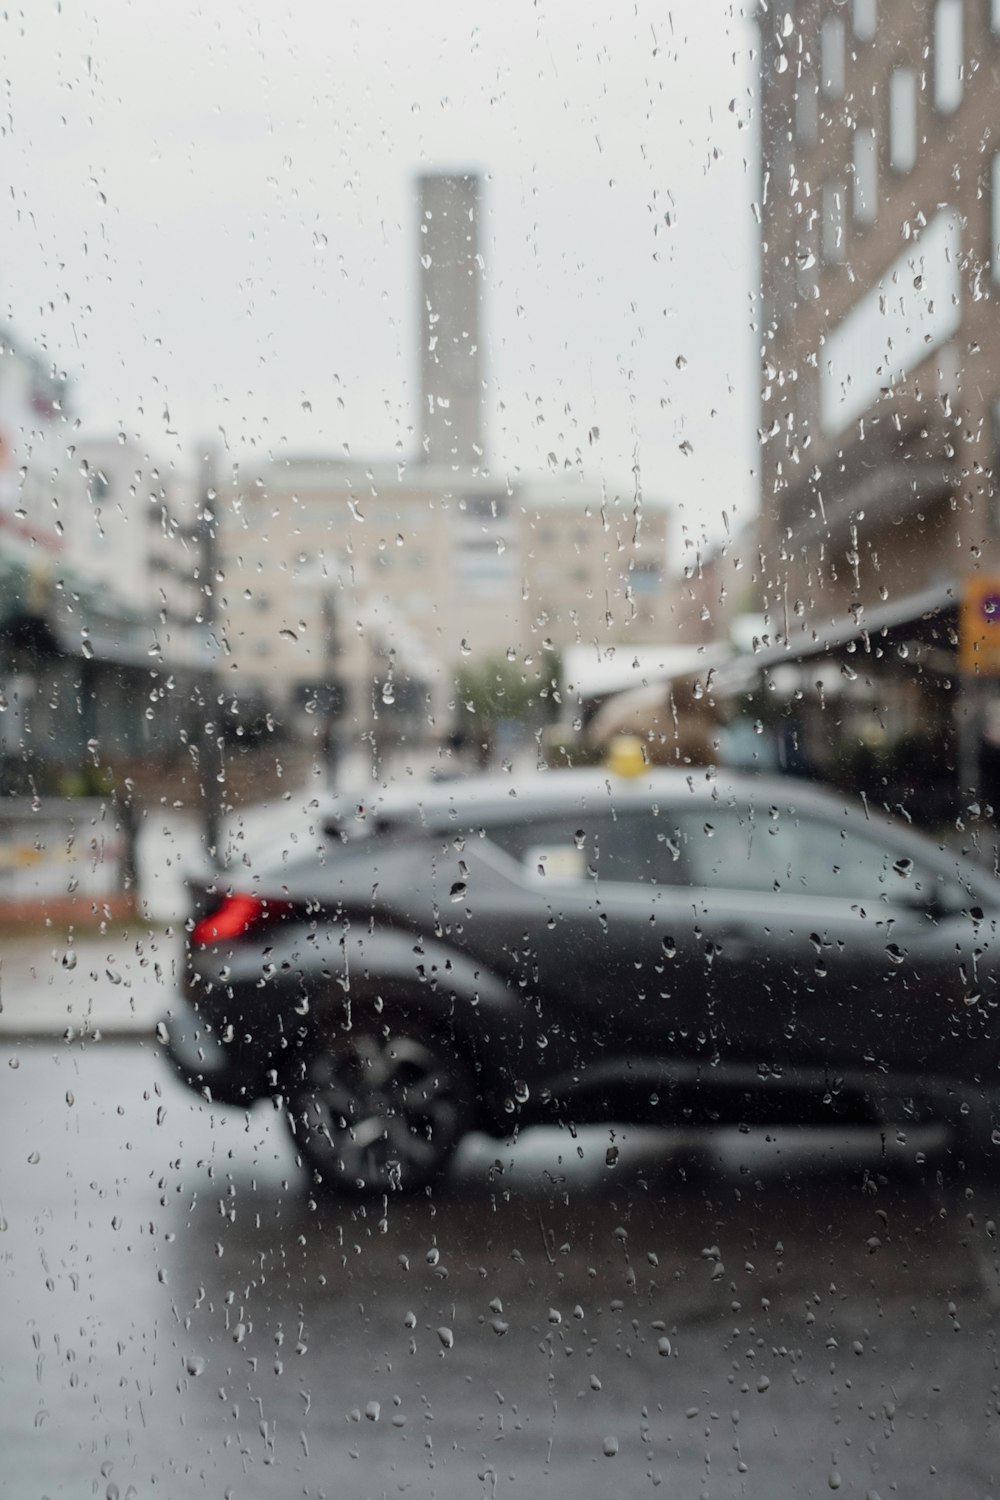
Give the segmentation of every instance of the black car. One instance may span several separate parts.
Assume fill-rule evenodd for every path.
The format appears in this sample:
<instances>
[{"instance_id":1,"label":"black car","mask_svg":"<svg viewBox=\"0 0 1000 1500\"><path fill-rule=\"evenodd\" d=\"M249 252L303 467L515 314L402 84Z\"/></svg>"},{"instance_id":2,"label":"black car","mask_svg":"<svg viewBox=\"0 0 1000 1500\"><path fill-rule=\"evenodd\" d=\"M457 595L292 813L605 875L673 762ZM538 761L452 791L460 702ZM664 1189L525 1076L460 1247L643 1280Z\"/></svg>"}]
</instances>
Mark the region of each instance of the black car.
<instances>
[{"instance_id":1,"label":"black car","mask_svg":"<svg viewBox=\"0 0 1000 1500\"><path fill-rule=\"evenodd\" d=\"M270 815L280 830L234 846L225 872L199 890L189 930L186 996L165 1023L169 1056L184 1079L213 1100L244 1106L266 1096L283 1105L301 1157L319 1180L356 1194L423 1187L441 1172L462 1135L474 1129L502 1136L539 1121L681 1124L945 1120L960 1128L967 1148L989 1148L1000 1099L997 938L1000 886L986 868L838 796L791 780L663 770L628 779L591 769L479 778L377 791L363 803L343 797L293 813L283 804Z\"/></svg>"}]
</instances>

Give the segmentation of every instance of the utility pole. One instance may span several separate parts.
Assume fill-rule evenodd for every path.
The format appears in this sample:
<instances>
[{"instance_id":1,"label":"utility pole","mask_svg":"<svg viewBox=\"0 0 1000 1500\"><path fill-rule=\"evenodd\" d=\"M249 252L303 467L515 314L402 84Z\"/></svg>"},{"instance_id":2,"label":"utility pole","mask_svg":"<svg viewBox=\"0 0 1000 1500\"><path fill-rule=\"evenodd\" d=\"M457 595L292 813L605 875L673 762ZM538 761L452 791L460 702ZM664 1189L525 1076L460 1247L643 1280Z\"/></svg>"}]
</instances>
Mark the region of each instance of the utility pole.
<instances>
[{"instance_id":1,"label":"utility pole","mask_svg":"<svg viewBox=\"0 0 1000 1500\"><path fill-rule=\"evenodd\" d=\"M206 717L199 760L204 834L207 850L214 856L218 849L221 803L223 793L224 767L222 749L221 688L214 650L208 669L206 688ZM198 480L198 515L196 523L199 540L201 582L203 596L202 619L211 646L218 624L217 576L218 572L218 521L217 460L214 445L206 445L200 456L200 472Z\"/></svg>"}]
</instances>

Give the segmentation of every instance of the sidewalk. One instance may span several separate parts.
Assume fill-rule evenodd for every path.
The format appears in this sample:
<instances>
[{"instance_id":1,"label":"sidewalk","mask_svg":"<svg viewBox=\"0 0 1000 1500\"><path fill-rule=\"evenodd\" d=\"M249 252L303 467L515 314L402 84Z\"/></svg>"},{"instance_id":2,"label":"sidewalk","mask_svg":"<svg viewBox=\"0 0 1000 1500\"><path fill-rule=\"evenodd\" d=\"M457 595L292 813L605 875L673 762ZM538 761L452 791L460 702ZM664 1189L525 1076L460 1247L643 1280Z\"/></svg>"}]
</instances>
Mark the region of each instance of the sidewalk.
<instances>
[{"instance_id":1,"label":"sidewalk","mask_svg":"<svg viewBox=\"0 0 1000 1500\"><path fill-rule=\"evenodd\" d=\"M201 817L189 810L155 805L146 808L137 826L138 916L103 922L103 929L41 922L7 930L0 938L0 1036L30 1038L152 1036L158 1020L169 1010L180 986L183 926L191 906L187 878L208 870ZM287 816L291 828L322 790L312 781L288 789ZM342 771L345 785L371 785L371 768L367 758L358 753L346 759ZM230 821L237 827L245 816L249 824L281 807L280 801L236 811ZM416 761L392 774L429 773L432 766Z\"/></svg>"},{"instance_id":2,"label":"sidewalk","mask_svg":"<svg viewBox=\"0 0 1000 1500\"><path fill-rule=\"evenodd\" d=\"M0 965L0 1036L68 1038L75 1037L152 1036L158 1019L170 1007L178 989L181 941L178 929L114 923L103 933L90 931L73 934L36 930L4 940Z\"/></svg>"},{"instance_id":3,"label":"sidewalk","mask_svg":"<svg viewBox=\"0 0 1000 1500\"><path fill-rule=\"evenodd\" d=\"M135 919L107 921L103 929L32 925L6 932L0 942L0 1036L30 1038L152 1036L158 1019L170 1008L180 982L181 938L189 903L185 875L204 866L202 833L198 820L190 813L159 809L149 811L139 825L137 855L141 913Z\"/></svg>"}]
</instances>

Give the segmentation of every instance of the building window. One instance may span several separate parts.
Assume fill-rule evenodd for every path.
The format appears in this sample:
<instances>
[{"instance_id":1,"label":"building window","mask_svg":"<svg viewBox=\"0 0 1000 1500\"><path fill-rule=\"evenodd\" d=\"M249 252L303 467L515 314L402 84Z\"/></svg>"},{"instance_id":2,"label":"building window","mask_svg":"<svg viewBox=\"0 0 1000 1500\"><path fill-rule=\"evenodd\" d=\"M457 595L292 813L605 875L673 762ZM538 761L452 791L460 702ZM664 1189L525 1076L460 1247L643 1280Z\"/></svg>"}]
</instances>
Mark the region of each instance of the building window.
<instances>
[{"instance_id":1,"label":"building window","mask_svg":"<svg viewBox=\"0 0 1000 1500\"><path fill-rule=\"evenodd\" d=\"M642 561L633 563L630 568L629 578L634 594L655 594L659 592L662 582L662 576L658 563Z\"/></svg>"},{"instance_id":2,"label":"building window","mask_svg":"<svg viewBox=\"0 0 1000 1500\"><path fill-rule=\"evenodd\" d=\"M842 188L828 183L823 189L822 249L824 260L830 264L840 264L844 258L844 197Z\"/></svg>"},{"instance_id":3,"label":"building window","mask_svg":"<svg viewBox=\"0 0 1000 1500\"><path fill-rule=\"evenodd\" d=\"M875 37L877 28L877 0L854 0L853 9L853 30L855 38L859 41L873 41Z\"/></svg>"},{"instance_id":4,"label":"building window","mask_svg":"<svg viewBox=\"0 0 1000 1500\"><path fill-rule=\"evenodd\" d=\"M991 240L990 253L993 282L1000 285L1000 152L994 154L991 165L990 206Z\"/></svg>"},{"instance_id":5,"label":"building window","mask_svg":"<svg viewBox=\"0 0 1000 1500\"><path fill-rule=\"evenodd\" d=\"M963 86L963 0L937 0L934 13L934 99L936 108L945 115L954 112L961 101Z\"/></svg>"},{"instance_id":6,"label":"building window","mask_svg":"<svg viewBox=\"0 0 1000 1500\"><path fill-rule=\"evenodd\" d=\"M818 92L815 78L804 74L799 83L795 94L794 107L794 127L796 140L805 147L812 148L818 143Z\"/></svg>"},{"instance_id":7,"label":"building window","mask_svg":"<svg viewBox=\"0 0 1000 1500\"><path fill-rule=\"evenodd\" d=\"M867 126L855 129L853 147L853 211L855 222L862 225L869 225L874 222L877 210L877 144L874 130Z\"/></svg>"},{"instance_id":8,"label":"building window","mask_svg":"<svg viewBox=\"0 0 1000 1500\"><path fill-rule=\"evenodd\" d=\"M915 166L917 154L917 78L913 69L901 67L894 70L890 76L889 101L889 145L890 163L893 170L902 173L907 173Z\"/></svg>"},{"instance_id":9,"label":"building window","mask_svg":"<svg viewBox=\"0 0 1000 1500\"><path fill-rule=\"evenodd\" d=\"M819 296L816 276L817 258L818 224L819 216L815 209L810 209L802 218L796 245L796 283L799 296L806 300L812 300Z\"/></svg>"},{"instance_id":10,"label":"building window","mask_svg":"<svg viewBox=\"0 0 1000 1500\"><path fill-rule=\"evenodd\" d=\"M821 37L821 79L823 92L829 98L841 98L845 87L845 29L842 17L833 14L826 16L822 24Z\"/></svg>"}]
</instances>

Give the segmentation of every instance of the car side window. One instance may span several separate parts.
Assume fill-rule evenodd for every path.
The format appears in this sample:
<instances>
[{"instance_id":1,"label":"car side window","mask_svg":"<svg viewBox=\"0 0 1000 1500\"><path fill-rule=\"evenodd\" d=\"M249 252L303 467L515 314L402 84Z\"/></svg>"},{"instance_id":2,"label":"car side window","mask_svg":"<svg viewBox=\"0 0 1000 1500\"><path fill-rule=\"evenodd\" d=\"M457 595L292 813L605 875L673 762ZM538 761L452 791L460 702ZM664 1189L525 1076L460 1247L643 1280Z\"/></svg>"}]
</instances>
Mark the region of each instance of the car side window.
<instances>
[{"instance_id":1,"label":"car side window","mask_svg":"<svg viewBox=\"0 0 1000 1500\"><path fill-rule=\"evenodd\" d=\"M687 812L675 819L680 878L694 886L839 898L859 902L889 901L911 904L933 900L940 884L934 872L916 867L911 859L895 855L876 841L824 820L773 810L744 813L732 808L717 808L698 814Z\"/></svg>"},{"instance_id":2,"label":"car side window","mask_svg":"<svg viewBox=\"0 0 1000 1500\"><path fill-rule=\"evenodd\" d=\"M572 814L568 817L535 819L495 825L487 829L487 837L519 862L527 878L566 881L602 880L618 883L650 882L662 879L664 859L659 822L649 809L635 809L613 814L609 812Z\"/></svg>"}]
</instances>

